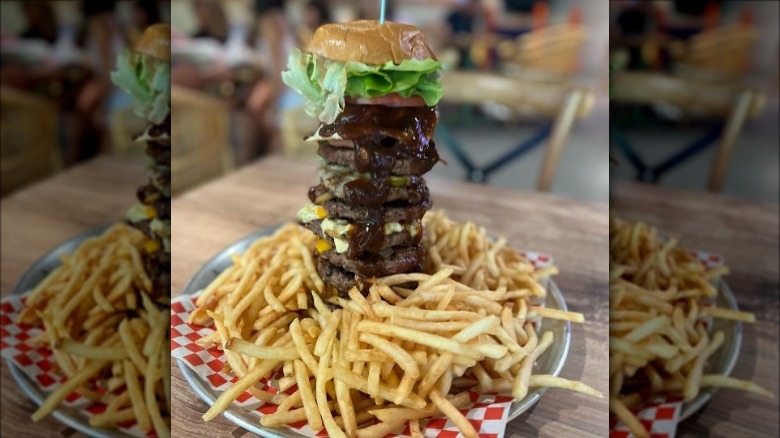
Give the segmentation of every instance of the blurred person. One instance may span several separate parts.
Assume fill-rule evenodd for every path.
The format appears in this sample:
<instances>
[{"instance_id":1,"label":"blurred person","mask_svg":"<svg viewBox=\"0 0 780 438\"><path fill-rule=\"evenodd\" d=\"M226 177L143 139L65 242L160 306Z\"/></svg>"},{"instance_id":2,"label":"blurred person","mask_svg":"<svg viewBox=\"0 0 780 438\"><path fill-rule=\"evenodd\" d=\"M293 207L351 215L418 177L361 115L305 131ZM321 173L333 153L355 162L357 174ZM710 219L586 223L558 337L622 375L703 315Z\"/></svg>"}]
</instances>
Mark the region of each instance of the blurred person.
<instances>
[{"instance_id":1,"label":"blurred person","mask_svg":"<svg viewBox=\"0 0 780 438\"><path fill-rule=\"evenodd\" d=\"M303 97L284 85L281 79L281 72L285 67L289 54L297 45L297 40L285 16L285 0L256 0L255 5L259 38L256 46L263 64L263 79L257 83L247 98L246 107L255 120L260 131L260 142L254 146L239 149L237 156L239 163L249 162L263 152L280 151L282 147L279 129L279 118L283 111L303 105Z\"/></svg>"},{"instance_id":2,"label":"blurred person","mask_svg":"<svg viewBox=\"0 0 780 438\"><path fill-rule=\"evenodd\" d=\"M654 65L656 60L648 57L649 51L647 50L648 44L653 45L652 41L656 40L661 21L659 12L653 2L647 1L638 1L629 3L617 16L615 28L610 29L611 47L624 47L627 54L626 68L630 70L644 70Z\"/></svg>"},{"instance_id":3,"label":"blurred person","mask_svg":"<svg viewBox=\"0 0 780 438\"><path fill-rule=\"evenodd\" d=\"M671 37L682 40L686 40L709 27L714 26L719 14L721 1L717 0L674 0L673 5L672 12L665 17L663 25L665 32Z\"/></svg>"},{"instance_id":4,"label":"blurred person","mask_svg":"<svg viewBox=\"0 0 780 438\"><path fill-rule=\"evenodd\" d=\"M99 150L100 135L88 113L93 111L87 107L93 103L84 103L84 92L91 93L90 98L102 99L99 85L95 86L93 67L87 61L85 54L78 46L74 25L59 24L50 1L45 1L19 2L28 25L18 38L12 37L3 40L4 61L0 70L3 85L10 85L33 93L50 101L59 113L59 130L62 140L59 145L62 149L63 164L71 165ZM86 29L81 32L86 35Z\"/></svg>"},{"instance_id":5,"label":"blurred person","mask_svg":"<svg viewBox=\"0 0 780 438\"><path fill-rule=\"evenodd\" d=\"M208 65L200 65L196 67L186 64L176 63L172 64L171 82L193 88L200 89L212 83L231 80L232 76L229 66L225 63L224 54L229 38L229 27L223 6L219 0L194 0L194 9L198 24L197 30L188 37L181 38L189 43L209 47L216 56L208 61Z\"/></svg>"},{"instance_id":6,"label":"blurred person","mask_svg":"<svg viewBox=\"0 0 780 438\"><path fill-rule=\"evenodd\" d=\"M303 12L303 23L298 32L298 37L301 47L306 47L316 29L323 25L333 21L327 3L321 0L311 0L306 2Z\"/></svg>"},{"instance_id":7,"label":"blurred person","mask_svg":"<svg viewBox=\"0 0 780 438\"><path fill-rule=\"evenodd\" d=\"M171 83L195 89L201 89L215 83L233 80L233 74L230 68L225 62L223 53L219 53L215 58L209 59L205 65L195 65L190 61L184 61L178 60L171 64ZM190 38L182 38L186 40Z\"/></svg>"},{"instance_id":8,"label":"blurred person","mask_svg":"<svg viewBox=\"0 0 780 438\"><path fill-rule=\"evenodd\" d=\"M660 48L659 54L662 64L671 69L674 57L673 53L680 57L685 53L685 42L695 35L716 27L720 19L721 9L721 0L673 0L671 10L660 8L665 4L658 4L659 12L659 32L663 35L665 43Z\"/></svg>"},{"instance_id":9,"label":"blurred person","mask_svg":"<svg viewBox=\"0 0 780 438\"><path fill-rule=\"evenodd\" d=\"M380 0L360 0L357 4L357 20L379 20L380 16L381 4ZM403 22L406 23L409 22L397 16L396 11L397 13L395 2L391 0L386 0L385 7L385 16L387 21Z\"/></svg>"},{"instance_id":10,"label":"blurred person","mask_svg":"<svg viewBox=\"0 0 780 438\"><path fill-rule=\"evenodd\" d=\"M177 47L206 47L209 54L205 59L194 62L191 58L184 61L175 59L172 64L171 79L172 83L196 89L202 89L213 83L228 81L232 78L232 74L224 59L225 46L229 38L228 23L223 6L219 0L195 0L193 4L194 12L197 22L196 30L189 35L180 35L174 39L173 50Z\"/></svg>"},{"instance_id":11,"label":"blurred person","mask_svg":"<svg viewBox=\"0 0 780 438\"><path fill-rule=\"evenodd\" d=\"M133 5L131 25L127 32L127 38L131 46L135 46L136 42L146 28L153 24L161 22L161 18L159 6L157 0L136 0Z\"/></svg>"},{"instance_id":12,"label":"blurred person","mask_svg":"<svg viewBox=\"0 0 780 438\"><path fill-rule=\"evenodd\" d=\"M198 30L191 36L194 38L211 38L216 40L222 44L226 43L228 39L228 23L223 6L218 0L196 0L194 3L195 12L198 22Z\"/></svg>"},{"instance_id":13,"label":"blurred person","mask_svg":"<svg viewBox=\"0 0 780 438\"><path fill-rule=\"evenodd\" d=\"M529 32L540 29L548 25L549 5L548 0L501 0L492 5L485 4L483 14L485 31L473 36L467 53L466 66L475 66L481 70L488 70L496 68L499 58L497 48L515 40L520 36ZM461 63L465 62L462 57Z\"/></svg>"},{"instance_id":14,"label":"blurred person","mask_svg":"<svg viewBox=\"0 0 780 438\"><path fill-rule=\"evenodd\" d=\"M85 159L97 153L106 151L109 147L106 129L109 115L112 110L131 104L129 96L114 87L110 79L110 74L120 51L126 45L122 33L114 15L115 0L90 1L86 0L81 3L85 21L84 36L84 45L94 73L92 79L86 83L77 98L76 107L84 128L75 144L70 159L75 160Z\"/></svg>"},{"instance_id":15,"label":"blurred person","mask_svg":"<svg viewBox=\"0 0 780 438\"><path fill-rule=\"evenodd\" d=\"M26 28L18 35L6 34L2 35L2 42L4 47L3 62L0 66L0 80L2 84L30 90L40 83L56 76L57 72L53 57L54 45L57 40L59 28L52 6L49 1L37 1L35 2L20 2L21 10L26 22ZM12 46L17 46L10 57L8 49Z\"/></svg>"},{"instance_id":16,"label":"blurred person","mask_svg":"<svg viewBox=\"0 0 780 438\"><path fill-rule=\"evenodd\" d=\"M465 68L472 67L474 63L470 58L470 48L475 39L484 32L485 11L480 0L467 0L467 2L454 9L446 18L447 26L447 34L444 39L446 45L455 47L459 53L459 59L458 68Z\"/></svg>"},{"instance_id":17,"label":"blurred person","mask_svg":"<svg viewBox=\"0 0 780 438\"><path fill-rule=\"evenodd\" d=\"M332 22L332 17L327 2L320 0L311 0L306 3L304 10L304 22L307 27L314 30L325 24Z\"/></svg>"},{"instance_id":18,"label":"blurred person","mask_svg":"<svg viewBox=\"0 0 780 438\"><path fill-rule=\"evenodd\" d=\"M496 32L503 37L515 38L530 31L535 27L540 27L546 25L549 6L547 0L502 0L503 12L496 19Z\"/></svg>"},{"instance_id":19,"label":"blurred person","mask_svg":"<svg viewBox=\"0 0 780 438\"><path fill-rule=\"evenodd\" d=\"M58 34L58 24L51 4L47 1L26 1L21 3L24 16L27 23L27 27L19 36L23 39L38 39L43 40L50 44L55 44Z\"/></svg>"}]
</instances>

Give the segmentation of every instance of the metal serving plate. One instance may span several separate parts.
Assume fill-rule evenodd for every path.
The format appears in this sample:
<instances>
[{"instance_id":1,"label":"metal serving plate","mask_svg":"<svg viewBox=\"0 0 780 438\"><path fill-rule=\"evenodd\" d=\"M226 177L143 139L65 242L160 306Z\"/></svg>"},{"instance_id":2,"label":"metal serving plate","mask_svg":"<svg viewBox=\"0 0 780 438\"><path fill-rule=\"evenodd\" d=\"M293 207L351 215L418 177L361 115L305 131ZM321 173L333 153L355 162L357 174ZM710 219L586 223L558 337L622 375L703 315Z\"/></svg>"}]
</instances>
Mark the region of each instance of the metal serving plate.
<instances>
[{"instance_id":1,"label":"metal serving plate","mask_svg":"<svg viewBox=\"0 0 780 438\"><path fill-rule=\"evenodd\" d=\"M195 275L184 288L181 294L193 294L203 289L224 270L232 265L232 255L242 253L258 238L272 234L280 225L252 233L229 246L210 259ZM534 367L534 372L538 374L550 374L558 376L562 369L568 353L570 342L570 322L544 319L538 330L543 331L551 331L554 335L555 341L548 350L537 362ZM265 428L259 424L257 415L234 404L224 412L224 416L234 423L260 436L272 438L295 438L305 436L288 428ZM207 405L212 406L218 395L214 390L182 361L177 360L179 367L188 383ZM521 401L512 403L508 416L510 421L532 407L546 390L545 388L536 388L529 391L528 395ZM547 296L544 306L555 309L568 310L560 290L553 281L546 281Z\"/></svg>"},{"instance_id":2,"label":"metal serving plate","mask_svg":"<svg viewBox=\"0 0 780 438\"><path fill-rule=\"evenodd\" d=\"M709 360L704 369L705 374L715 374L730 375L737 361L742 341L742 327L740 322L717 318L713 318L710 328L711 334L722 330L724 334L724 343L713 355ZM690 402L684 403L680 416L681 422L705 406L710 400L717 390L715 387L701 391L697 397ZM725 281L719 279L716 284L718 295L715 302L716 306L734 310L738 310L737 301L731 290Z\"/></svg>"},{"instance_id":3,"label":"metal serving plate","mask_svg":"<svg viewBox=\"0 0 780 438\"><path fill-rule=\"evenodd\" d=\"M16 284L10 293L14 295L20 295L32 289L61 264L60 255L71 253L86 239L102 234L112 224L108 224L103 226L87 231L61 244L34 263L25 273ZM50 414L61 422L89 436L99 438L123 438L134 436L116 428L106 429L97 429L90 426L88 417L76 409L62 405ZM31 379L9 359L5 360L14 379L25 394L38 405L40 406L48 394L42 391L36 382Z\"/></svg>"}]
</instances>

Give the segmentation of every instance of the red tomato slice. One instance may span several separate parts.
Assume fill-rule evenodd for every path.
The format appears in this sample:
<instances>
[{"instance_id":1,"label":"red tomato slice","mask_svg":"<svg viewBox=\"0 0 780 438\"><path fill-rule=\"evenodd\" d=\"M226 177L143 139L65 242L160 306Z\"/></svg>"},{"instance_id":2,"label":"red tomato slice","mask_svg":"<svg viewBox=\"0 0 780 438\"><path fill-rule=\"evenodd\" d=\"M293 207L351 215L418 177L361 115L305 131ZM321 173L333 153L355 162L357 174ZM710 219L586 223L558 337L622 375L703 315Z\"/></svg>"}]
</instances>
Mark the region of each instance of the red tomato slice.
<instances>
[{"instance_id":1,"label":"red tomato slice","mask_svg":"<svg viewBox=\"0 0 780 438\"><path fill-rule=\"evenodd\" d=\"M420 96L410 96L409 98L405 98L396 93L371 98L359 97L356 98L350 97L345 98L346 103L362 105L379 105L397 107L406 107L425 106L425 100Z\"/></svg>"}]
</instances>

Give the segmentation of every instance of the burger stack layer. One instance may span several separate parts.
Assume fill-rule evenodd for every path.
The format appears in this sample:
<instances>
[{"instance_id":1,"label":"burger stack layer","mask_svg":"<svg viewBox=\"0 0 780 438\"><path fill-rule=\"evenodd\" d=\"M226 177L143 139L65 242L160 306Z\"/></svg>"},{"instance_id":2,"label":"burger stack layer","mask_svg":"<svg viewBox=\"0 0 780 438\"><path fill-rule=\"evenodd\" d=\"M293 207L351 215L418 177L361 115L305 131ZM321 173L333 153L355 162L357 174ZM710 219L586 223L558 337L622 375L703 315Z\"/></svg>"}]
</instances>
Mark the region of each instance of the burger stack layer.
<instances>
[{"instance_id":1,"label":"burger stack layer","mask_svg":"<svg viewBox=\"0 0 780 438\"><path fill-rule=\"evenodd\" d=\"M301 223L317 235L316 251L318 272L332 292L344 294L356 285L363 293L366 279L421 270L425 252L422 246L422 217L431 206L428 189L422 176L440 160L432 137L438 119L436 103L442 95L438 76L441 65L435 58L419 29L412 26L388 22L357 21L323 26L316 31L306 52L292 52L283 80L307 98L307 111L321 122L319 130L307 140L316 143L320 162L317 170L319 184L310 188L308 195L311 202L300 210L298 216Z\"/></svg>"},{"instance_id":2,"label":"burger stack layer","mask_svg":"<svg viewBox=\"0 0 780 438\"><path fill-rule=\"evenodd\" d=\"M139 141L146 140L146 153L149 158L149 164L147 168L147 183L137 189L137 198L139 202L130 209L127 216L128 222L147 236L147 241L142 255L144 267L153 285L152 296L161 298L169 295L170 285L170 226L171 222L170 209L171 194L170 177L171 156L170 137L171 125L169 113L161 125L150 125L144 133L135 139Z\"/></svg>"},{"instance_id":3,"label":"burger stack layer","mask_svg":"<svg viewBox=\"0 0 780 438\"><path fill-rule=\"evenodd\" d=\"M347 105L335 122L321 127L320 136L340 139L319 142L318 153L321 159L318 169L320 183L309 190L310 203L299 212L299 219L318 236L318 270L324 281L342 292L349 290L362 278L383 276L419 270L424 252L421 245L422 231L421 218L431 206L428 189L422 175L430 170L439 159L432 137L437 118L436 106L394 107L378 105Z\"/></svg>"},{"instance_id":4,"label":"burger stack layer","mask_svg":"<svg viewBox=\"0 0 780 438\"><path fill-rule=\"evenodd\" d=\"M133 139L138 142L145 142L149 164L147 168L147 182L136 190L138 202L129 209L126 219L129 224L143 233L147 238L142 256L142 262L152 284L151 297L158 302L170 302L170 241L171 219L170 211L171 189L171 125L170 102L170 26L166 24L155 24L146 29L133 49L121 51L117 61L117 65L111 76L114 83L133 97L135 114L147 121L148 125L144 132Z\"/></svg>"}]
</instances>

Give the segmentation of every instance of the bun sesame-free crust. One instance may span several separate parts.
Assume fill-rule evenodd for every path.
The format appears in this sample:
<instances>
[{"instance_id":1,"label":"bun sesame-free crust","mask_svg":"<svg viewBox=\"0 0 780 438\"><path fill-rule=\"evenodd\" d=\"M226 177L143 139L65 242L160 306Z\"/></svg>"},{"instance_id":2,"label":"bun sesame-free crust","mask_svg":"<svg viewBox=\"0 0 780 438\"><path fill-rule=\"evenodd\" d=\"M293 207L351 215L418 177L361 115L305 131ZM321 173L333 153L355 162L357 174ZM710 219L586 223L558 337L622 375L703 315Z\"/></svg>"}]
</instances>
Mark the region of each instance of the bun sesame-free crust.
<instances>
[{"instance_id":1,"label":"bun sesame-free crust","mask_svg":"<svg viewBox=\"0 0 780 438\"><path fill-rule=\"evenodd\" d=\"M142 34L135 46L134 51L162 61L170 62L171 54L171 30L170 25L164 23L160 23L149 26Z\"/></svg>"},{"instance_id":2,"label":"bun sesame-free crust","mask_svg":"<svg viewBox=\"0 0 780 438\"><path fill-rule=\"evenodd\" d=\"M387 21L382 24L375 20L361 20L342 23L326 24L316 30L307 49L312 54L335 61L342 62L354 61L370 65L379 65L391 61L396 64L408 59L436 59L419 28L411 25L401 24Z\"/></svg>"}]
</instances>

